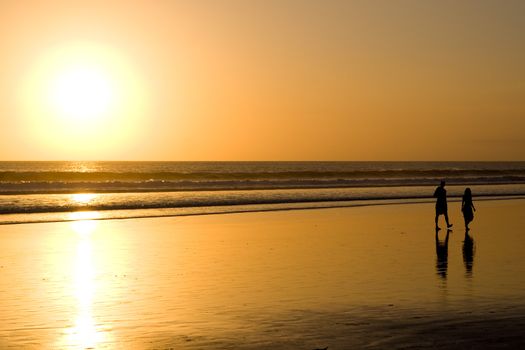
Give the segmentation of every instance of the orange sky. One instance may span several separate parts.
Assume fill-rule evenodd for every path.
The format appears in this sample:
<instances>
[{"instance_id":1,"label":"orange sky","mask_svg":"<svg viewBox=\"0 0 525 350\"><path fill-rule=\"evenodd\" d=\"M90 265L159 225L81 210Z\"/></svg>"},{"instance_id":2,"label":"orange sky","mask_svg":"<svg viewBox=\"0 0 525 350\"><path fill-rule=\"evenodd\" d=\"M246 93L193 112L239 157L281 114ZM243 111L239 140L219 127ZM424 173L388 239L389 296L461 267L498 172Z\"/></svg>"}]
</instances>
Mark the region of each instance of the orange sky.
<instances>
[{"instance_id":1,"label":"orange sky","mask_svg":"<svg viewBox=\"0 0 525 350\"><path fill-rule=\"evenodd\" d=\"M278 0L199 1L18 1L0 1L0 160L54 160L58 159L127 160L525 160L525 1L307 1ZM111 106L103 114L69 120L57 110L77 100L67 94L51 109L47 89L68 73L66 66L71 62L101 70L112 90ZM75 114L86 108L86 101L79 101ZM95 82L91 90L80 90L88 94L99 89Z\"/></svg>"}]
</instances>

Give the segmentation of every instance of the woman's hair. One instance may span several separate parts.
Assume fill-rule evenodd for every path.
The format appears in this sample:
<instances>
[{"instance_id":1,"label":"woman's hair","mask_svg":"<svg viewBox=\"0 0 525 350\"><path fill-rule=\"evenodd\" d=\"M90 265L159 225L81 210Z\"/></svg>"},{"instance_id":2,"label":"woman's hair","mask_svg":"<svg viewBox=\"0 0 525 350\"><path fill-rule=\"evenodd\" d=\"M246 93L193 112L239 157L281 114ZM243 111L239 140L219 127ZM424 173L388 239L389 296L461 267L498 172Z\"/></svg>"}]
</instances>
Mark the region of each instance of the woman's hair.
<instances>
[{"instance_id":1,"label":"woman's hair","mask_svg":"<svg viewBox=\"0 0 525 350\"><path fill-rule=\"evenodd\" d=\"M471 190L470 188L466 188L463 196L464 199L472 199L472 195Z\"/></svg>"}]
</instances>

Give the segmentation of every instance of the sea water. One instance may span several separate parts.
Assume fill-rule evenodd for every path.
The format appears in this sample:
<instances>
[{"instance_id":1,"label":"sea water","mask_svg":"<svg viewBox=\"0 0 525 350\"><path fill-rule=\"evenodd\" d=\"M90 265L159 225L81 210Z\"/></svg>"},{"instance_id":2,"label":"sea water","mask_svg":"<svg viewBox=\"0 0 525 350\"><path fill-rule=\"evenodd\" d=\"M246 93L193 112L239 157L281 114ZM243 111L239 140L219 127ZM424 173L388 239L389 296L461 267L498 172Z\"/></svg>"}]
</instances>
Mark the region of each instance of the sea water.
<instances>
[{"instance_id":1,"label":"sea water","mask_svg":"<svg viewBox=\"0 0 525 350\"><path fill-rule=\"evenodd\" d=\"M525 195L525 162L0 162L0 223L12 223L62 221L90 218L120 218L182 215L345 206L414 201L431 201L434 188L442 179L446 180L450 200L458 200L467 186L471 187L474 196L480 199L490 197L519 197Z\"/></svg>"}]
</instances>

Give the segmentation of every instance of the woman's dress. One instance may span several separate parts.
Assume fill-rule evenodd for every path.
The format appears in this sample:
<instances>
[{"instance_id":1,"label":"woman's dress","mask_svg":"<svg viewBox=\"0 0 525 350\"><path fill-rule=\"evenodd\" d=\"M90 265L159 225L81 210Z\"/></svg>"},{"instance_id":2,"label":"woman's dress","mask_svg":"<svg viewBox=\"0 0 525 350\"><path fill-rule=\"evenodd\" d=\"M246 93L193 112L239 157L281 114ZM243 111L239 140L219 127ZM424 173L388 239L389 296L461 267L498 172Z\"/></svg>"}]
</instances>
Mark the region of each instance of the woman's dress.
<instances>
[{"instance_id":1,"label":"woman's dress","mask_svg":"<svg viewBox=\"0 0 525 350\"><path fill-rule=\"evenodd\" d=\"M472 221L474 217L472 205L472 201L470 200L464 200L462 210L465 221L468 223Z\"/></svg>"}]
</instances>

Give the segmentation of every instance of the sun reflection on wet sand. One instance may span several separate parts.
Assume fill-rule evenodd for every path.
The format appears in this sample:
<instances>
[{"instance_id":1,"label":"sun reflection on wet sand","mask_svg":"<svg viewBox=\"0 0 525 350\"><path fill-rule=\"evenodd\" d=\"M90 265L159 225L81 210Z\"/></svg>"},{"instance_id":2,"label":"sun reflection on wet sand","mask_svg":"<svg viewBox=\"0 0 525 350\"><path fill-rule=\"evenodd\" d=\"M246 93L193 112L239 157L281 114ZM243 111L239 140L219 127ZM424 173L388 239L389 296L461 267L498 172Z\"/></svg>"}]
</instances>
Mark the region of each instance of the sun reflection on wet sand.
<instances>
[{"instance_id":1,"label":"sun reflection on wet sand","mask_svg":"<svg viewBox=\"0 0 525 350\"><path fill-rule=\"evenodd\" d=\"M74 232L85 231L87 227L93 226L93 228L89 231L92 232L96 223L90 224L91 220L99 219L101 216L99 212L95 211L80 211L76 212L68 213L67 218L68 221L76 221L79 223L72 223L72 227L76 231Z\"/></svg>"},{"instance_id":2,"label":"sun reflection on wet sand","mask_svg":"<svg viewBox=\"0 0 525 350\"><path fill-rule=\"evenodd\" d=\"M93 257L91 235L96 228L98 222L90 220L83 220L71 222L71 229L76 233L78 242L77 243L76 260L73 266L72 294L76 299L76 306L77 312L75 322L73 326L66 330L65 346L69 348L94 348L105 340L105 335L98 328L95 320L93 316L93 300L95 295L96 289L95 277L96 273L95 265L93 261Z\"/></svg>"}]
</instances>

